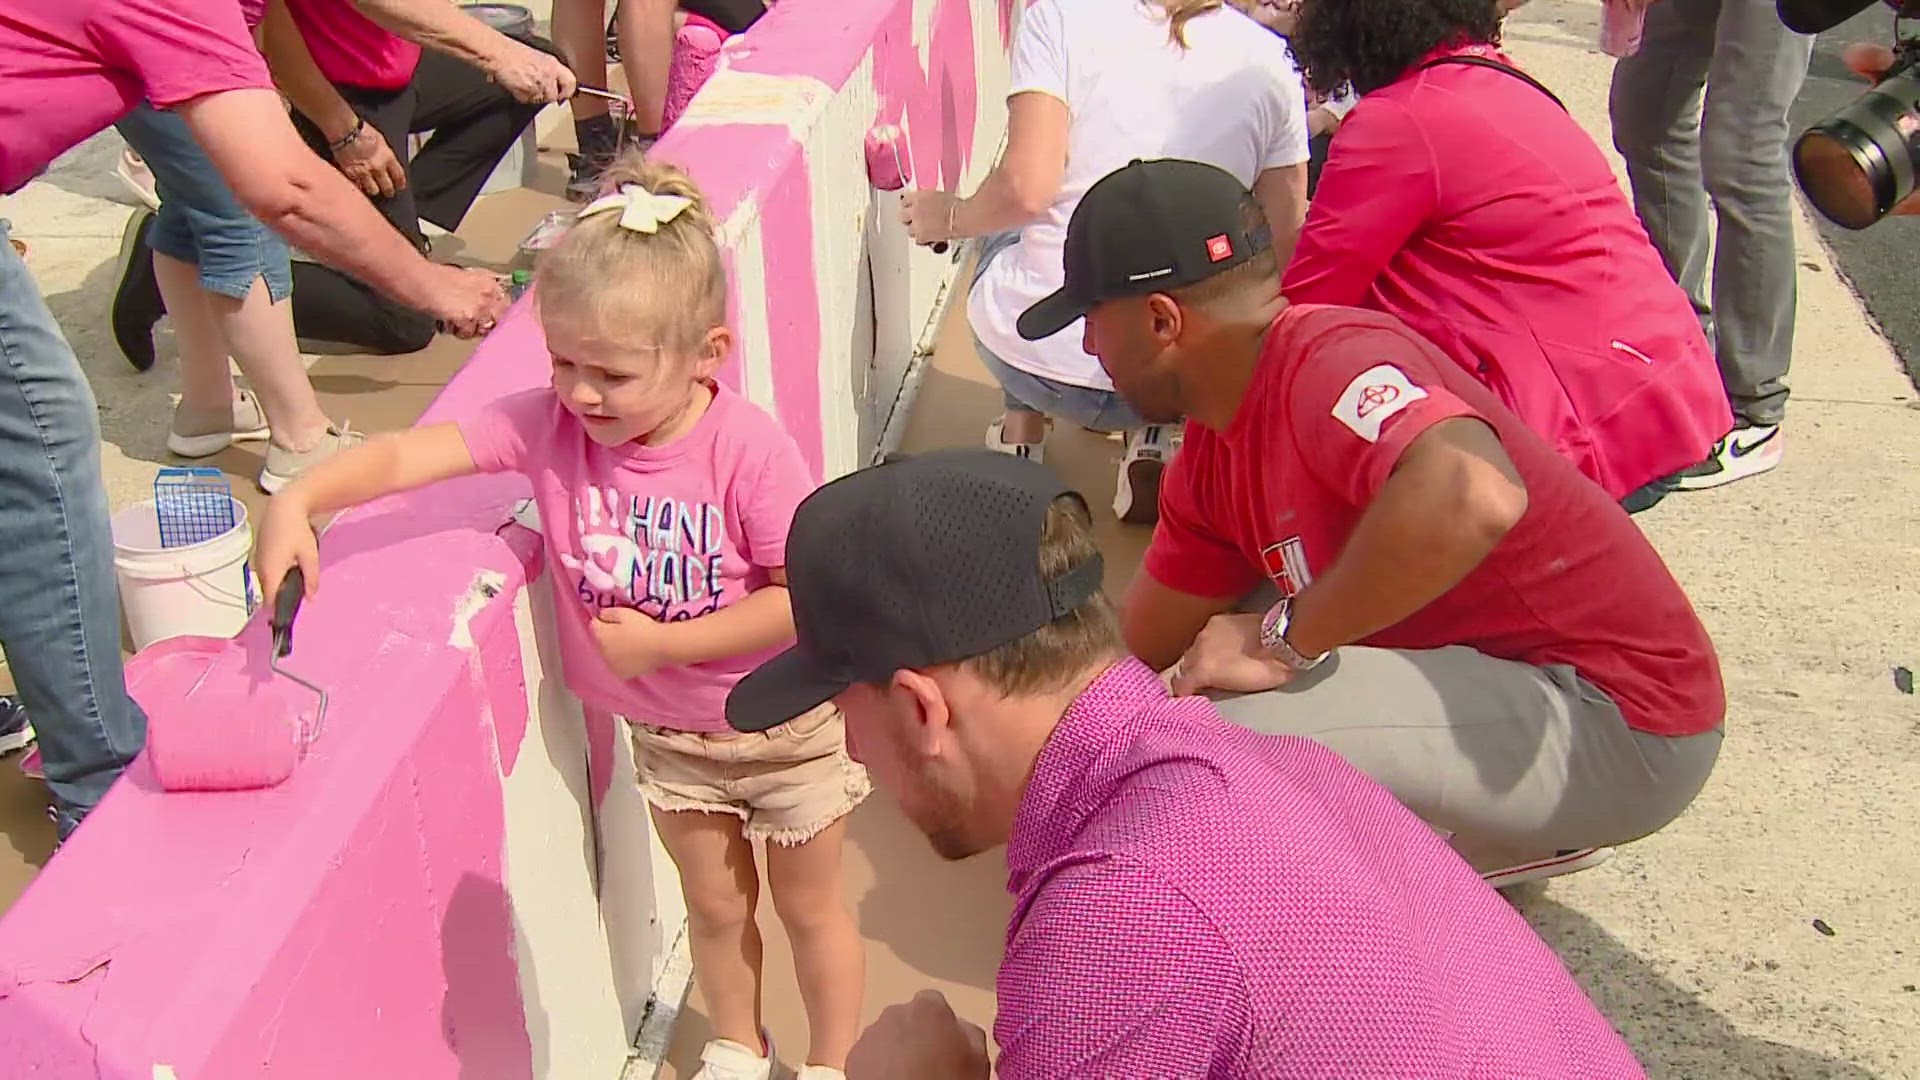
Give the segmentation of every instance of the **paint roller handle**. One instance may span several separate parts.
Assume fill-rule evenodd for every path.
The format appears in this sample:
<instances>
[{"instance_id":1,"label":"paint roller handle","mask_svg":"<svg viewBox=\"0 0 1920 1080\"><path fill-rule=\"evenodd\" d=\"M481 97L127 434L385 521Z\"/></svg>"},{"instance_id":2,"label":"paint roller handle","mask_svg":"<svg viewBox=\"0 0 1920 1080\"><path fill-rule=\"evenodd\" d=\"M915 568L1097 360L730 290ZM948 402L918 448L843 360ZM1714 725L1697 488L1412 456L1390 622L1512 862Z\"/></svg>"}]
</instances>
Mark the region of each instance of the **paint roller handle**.
<instances>
[{"instance_id":1,"label":"paint roller handle","mask_svg":"<svg viewBox=\"0 0 1920 1080\"><path fill-rule=\"evenodd\" d=\"M290 653L292 645L292 630L306 593L303 569L297 566L289 569L282 581L275 599L274 610L270 621L273 643L273 655L277 658L284 658Z\"/></svg>"}]
</instances>

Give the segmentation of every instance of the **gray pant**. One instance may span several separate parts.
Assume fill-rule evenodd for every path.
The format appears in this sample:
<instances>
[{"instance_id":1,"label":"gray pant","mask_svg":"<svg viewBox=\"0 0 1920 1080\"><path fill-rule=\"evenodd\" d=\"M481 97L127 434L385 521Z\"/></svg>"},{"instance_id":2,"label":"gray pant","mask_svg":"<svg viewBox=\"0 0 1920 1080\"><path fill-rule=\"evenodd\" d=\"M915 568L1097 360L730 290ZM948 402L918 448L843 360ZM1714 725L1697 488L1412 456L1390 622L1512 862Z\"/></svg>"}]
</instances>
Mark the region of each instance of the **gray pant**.
<instances>
[{"instance_id":1,"label":"gray pant","mask_svg":"<svg viewBox=\"0 0 1920 1080\"><path fill-rule=\"evenodd\" d=\"M94 395L26 267L8 242L6 222L0 220L0 551L7 553L0 574L0 635L21 699L36 730L61 837L66 836L95 805L144 746L146 718L125 689L120 652L121 628L107 500L101 473L100 434Z\"/></svg>"},{"instance_id":2,"label":"gray pant","mask_svg":"<svg viewBox=\"0 0 1920 1080\"><path fill-rule=\"evenodd\" d=\"M1458 646L1434 650L1404 651L1356 647L1340 648L1325 664L1280 690L1221 700L1217 708L1230 721L1260 733L1301 735L1323 744L1377 781L1434 828L1450 833L1456 850L1482 872L1509 867L1565 850L1622 844L1645 836L1672 822L1693 800L1711 774L1723 737L1721 730L1679 739L1651 735L1628 728L1613 701L1566 666L1540 667L1498 659Z\"/></svg>"},{"instance_id":3,"label":"gray pant","mask_svg":"<svg viewBox=\"0 0 1920 1080\"><path fill-rule=\"evenodd\" d=\"M1788 166L1788 109L1804 83L1814 39L1788 31L1779 21L1774 0L1659 0L1648 9L1640 53L1616 63L1609 106L1615 145L1625 159L1637 211L1671 272L1689 295L1715 349L1733 410L1741 423L1767 425L1780 422L1789 390L1785 384L1793 346L1796 288L1792 183ZM1718 245L1709 264L1709 198L1718 223Z\"/></svg>"}]
</instances>

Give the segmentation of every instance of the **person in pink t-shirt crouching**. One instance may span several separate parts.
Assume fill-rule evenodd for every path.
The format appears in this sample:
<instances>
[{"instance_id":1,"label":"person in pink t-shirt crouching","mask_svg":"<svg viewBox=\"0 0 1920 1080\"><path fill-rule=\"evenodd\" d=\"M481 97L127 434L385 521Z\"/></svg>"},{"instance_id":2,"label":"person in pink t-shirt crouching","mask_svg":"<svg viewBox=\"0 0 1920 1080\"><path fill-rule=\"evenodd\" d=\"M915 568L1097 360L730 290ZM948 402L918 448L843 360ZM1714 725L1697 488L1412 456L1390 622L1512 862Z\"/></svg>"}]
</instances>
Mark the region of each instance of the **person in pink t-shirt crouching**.
<instances>
[{"instance_id":1,"label":"person in pink t-shirt crouching","mask_svg":"<svg viewBox=\"0 0 1920 1080\"><path fill-rule=\"evenodd\" d=\"M942 856L959 860L1005 842L1014 912L997 983L1001 1080L1138 1077L1555 1080L1643 1077L1632 1053L1527 923L1389 792L1307 738L1262 736L1228 724L1204 697L1173 698L1149 667L1126 655L1085 501L1038 462L978 448L910 456L830 482L799 506L787 546L798 645L737 683L726 702L729 723L745 732L768 730L831 700L845 713L850 746ZM960 1022L936 993L885 1011L847 1059L852 1080L982 1080L991 1074L984 1031Z\"/></svg>"},{"instance_id":2,"label":"person in pink t-shirt crouching","mask_svg":"<svg viewBox=\"0 0 1920 1080\"><path fill-rule=\"evenodd\" d=\"M272 596L296 565L315 588L319 559L310 517L425 484L479 472L519 472L531 480L545 537L567 685L587 706L625 718L655 829L681 874L693 967L713 1030L694 1080L770 1080L775 1054L758 1027L762 943L755 919L759 887L754 842L764 841L772 899L792 945L813 1038L797 1080L837 1080L858 1030L865 968L860 934L842 895L841 858L847 815L870 791L866 771L847 755L842 718L831 708L799 709L764 732L739 736L722 717L732 683L793 639L784 553L793 512L815 481L795 442L772 417L713 378L731 349L726 279L707 206L686 173L633 151L607 172L615 193L589 203L558 245L541 255L534 295L552 366L552 385L507 396L461 420L376 438L309 471L272 500L257 553L262 582Z\"/></svg>"}]
</instances>

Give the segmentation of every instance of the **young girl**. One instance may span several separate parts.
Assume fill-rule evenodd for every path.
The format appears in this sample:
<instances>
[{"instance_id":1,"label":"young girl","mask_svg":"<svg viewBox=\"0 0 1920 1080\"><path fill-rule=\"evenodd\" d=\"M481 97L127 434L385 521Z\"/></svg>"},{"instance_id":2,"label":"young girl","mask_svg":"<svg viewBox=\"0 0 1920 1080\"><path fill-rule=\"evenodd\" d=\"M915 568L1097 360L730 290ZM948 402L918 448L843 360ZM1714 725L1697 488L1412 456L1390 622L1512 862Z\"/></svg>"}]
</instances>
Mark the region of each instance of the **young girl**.
<instances>
[{"instance_id":1,"label":"young girl","mask_svg":"<svg viewBox=\"0 0 1920 1080\"><path fill-rule=\"evenodd\" d=\"M761 735L730 733L723 715L730 685L793 639L794 631L783 567L786 536L795 507L814 485L793 441L768 414L712 379L733 342L725 320L726 285L709 213L686 174L633 153L615 164L616 193L593 202L537 268L537 304L554 370L551 387L509 396L469 419L375 438L304 475L272 501L263 522L257 561L270 596L295 564L315 590L319 556L309 517L475 471L519 471L532 479L556 589L566 681L582 700L627 719L653 820L682 877L693 966L715 1034L695 1080L768 1080L774 1065L759 1022L762 941L754 919L759 881L751 840L764 840L773 903L790 937L812 1038L801 1080L838 1079L857 1033L864 976L863 944L841 891L845 817L870 789L866 772L846 754L843 721L829 705Z\"/></svg>"}]
</instances>

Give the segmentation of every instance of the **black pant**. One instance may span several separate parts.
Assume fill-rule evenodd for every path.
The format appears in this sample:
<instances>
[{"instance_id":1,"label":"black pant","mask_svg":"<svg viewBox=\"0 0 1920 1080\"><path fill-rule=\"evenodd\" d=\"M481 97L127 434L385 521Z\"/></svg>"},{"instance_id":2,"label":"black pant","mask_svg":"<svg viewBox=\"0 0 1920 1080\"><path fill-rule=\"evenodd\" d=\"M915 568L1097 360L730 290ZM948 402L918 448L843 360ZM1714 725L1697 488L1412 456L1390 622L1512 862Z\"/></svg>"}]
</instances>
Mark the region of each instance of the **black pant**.
<instances>
[{"instance_id":1,"label":"black pant","mask_svg":"<svg viewBox=\"0 0 1920 1080\"><path fill-rule=\"evenodd\" d=\"M375 90L339 84L338 92L383 138L408 171L408 186L389 198L373 197L374 206L419 249L427 246L419 225L421 218L450 231L457 228L491 173L542 107L518 102L473 66L431 50L424 52L409 85L398 90ZM356 279L323 265L294 263L293 315L299 338L343 344L378 354L409 352L426 347L436 332L434 317L390 300ZM295 113L296 126L315 153L330 161L326 137L304 117ZM409 134L433 131L417 158L409 159ZM549 42L528 42L551 53Z\"/></svg>"},{"instance_id":2,"label":"black pant","mask_svg":"<svg viewBox=\"0 0 1920 1080\"><path fill-rule=\"evenodd\" d=\"M1330 147L1331 135L1311 136L1309 143L1310 155L1307 194L1310 199L1317 189L1320 176L1326 162Z\"/></svg>"}]
</instances>

